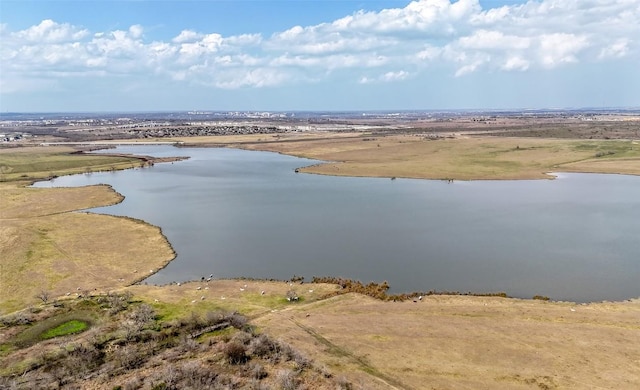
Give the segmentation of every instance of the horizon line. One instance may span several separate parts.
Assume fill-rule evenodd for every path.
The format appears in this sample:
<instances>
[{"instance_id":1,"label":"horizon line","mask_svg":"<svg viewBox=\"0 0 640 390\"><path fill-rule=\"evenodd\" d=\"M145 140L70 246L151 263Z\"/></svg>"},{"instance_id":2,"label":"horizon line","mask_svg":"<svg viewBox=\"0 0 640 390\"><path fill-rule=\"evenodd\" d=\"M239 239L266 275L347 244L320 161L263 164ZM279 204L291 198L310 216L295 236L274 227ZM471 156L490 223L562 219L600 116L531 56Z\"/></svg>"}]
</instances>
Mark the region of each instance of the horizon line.
<instances>
[{"instance_id":1,"label":"horizon line","mask_svg":"<svg viewBox=\"0 0 640 390\"><path fill-rule=\"evenodd\" d=\"M414 109L364 109L360 110L356 109L345 109L341 110L335 109L294 109L290 110L282 109L273 110L263 109L227 109L223 110L211 109L179 109L173 110L169 109L157 110L90 110L68 111L61 110L49 111L45 110L41 111L8 111L0 112L0 116L12 114L104 114L127 113L133 114L152 113L384 113L403 112L407 113L414 112L501 112L505 111L510 112L545 111L609 111L620 110L629 111L640 110L640 106L620 106L602 107L587 106L583 107L570 107L516 108L446 108L432 109L428 108Z\"/></svg>"}]
</instances>

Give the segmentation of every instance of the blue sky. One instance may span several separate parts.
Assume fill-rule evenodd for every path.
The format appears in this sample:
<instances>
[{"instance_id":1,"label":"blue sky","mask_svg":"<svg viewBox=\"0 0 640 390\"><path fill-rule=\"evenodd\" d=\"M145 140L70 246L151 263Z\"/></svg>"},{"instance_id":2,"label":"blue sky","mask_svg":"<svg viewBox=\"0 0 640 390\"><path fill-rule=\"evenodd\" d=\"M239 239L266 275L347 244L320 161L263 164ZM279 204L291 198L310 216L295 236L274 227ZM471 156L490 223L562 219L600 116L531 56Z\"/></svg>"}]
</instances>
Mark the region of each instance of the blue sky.
<instances>
[{"instance_id":1,"label":"blue sky","mask_svg":"<svg viewBox=\"0 0 640 390\"><path fill-rule=\"evenodd\" d=\"M273 0L121 1L0 0L0 111L127 111L200 110L328 110L477 109L585 107L640 107L640 0L550 0L524 1L433 0L403 1Z\"/></svg>"}]
</instances>

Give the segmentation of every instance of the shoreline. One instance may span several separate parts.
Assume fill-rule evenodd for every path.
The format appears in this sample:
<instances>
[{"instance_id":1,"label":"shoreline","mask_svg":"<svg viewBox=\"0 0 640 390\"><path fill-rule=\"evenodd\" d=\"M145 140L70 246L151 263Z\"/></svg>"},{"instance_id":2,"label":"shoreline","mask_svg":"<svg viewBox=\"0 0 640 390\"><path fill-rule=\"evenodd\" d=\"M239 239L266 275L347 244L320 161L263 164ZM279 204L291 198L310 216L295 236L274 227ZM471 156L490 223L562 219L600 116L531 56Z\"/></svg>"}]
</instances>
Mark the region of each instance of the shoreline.
<instances>
[{"instance_id":1,"label":"shoreline","mask_svg":"<svg viewBox=\"0 0 640 390\"><path fill-rule=\"evenodd\" d=\"M358 177L401 178L430 180L487 181L553 179L548 176L554 172L608 174L640 176L640 157L599 157L584 153L560 159L553 163L545 163L548 167L538 166L536 149L549 148L549 157L558 158L553 148L566 146L568 152L575 153L572 148L612 148L627 145L638 154L638 142L631 140L609 140L547 139L512 137L483 137L479 136L430 141L424 141L412 135L404 134L374 137L375 150L362 145L372 143L366 133L355 136L327 136L320 138L291 137L286 139L262 141L215 140L214 136L189 141L176 137L180 148L195 147L209 148L214 147L273 152L294 157L318 160L316 164L300 167L298 172L331 176ZM467 171L451 172L442 174L425 171L416 164L430 164L431 159L418 158L413 165L402 165L411 163L411 159L420 155L427 156L440 152L438 146L447 147L455 143L463 146L459 151L464 157L467 152L471 161L446 160L441 164L457 166L466 165L473 166L476 157L489 164L508 162L490 154L474 156L477 150L496 144L496 151L507 157L516 152L524 156L529 152L531 161L514 159L515 164L533 164L531 169L523 165L514 171L465 173ZM376 160L362 159L364 151L381 154ZM404 160L404 153L413 154L408 160ZM616 163L625 163L624 167L610 165ZM378 160L381 166L370 163ZM600 165L597 170L593 164ZM575 167L582 164L584 168Z\"/></svg>"},{"instance_id":2,"label":"shoreline","mask_svg":"<svg viewBox=\"0 0 640 390\"><path fill-rule=\"evenodd\" d=\"M143 220L127 216L116 216L114 217L128 219L158 229L159 234L171 250L173 257L165 262L161 267L154 268L154 272L135 279L127 286L139 285L145 282L146 279L164 269L173 261L177 258L177 253L168 239L164 234L161 227L149 223ZM145 162L156 162L160 163L177 161L181 161L189 157L177 157L157 158L150 156L114 153L116 154L106 154L104 155L124 156L137 158ZM488 296L495 295L495 293L479 293L451 291L452 292L441 292L433 291L434 295L452 295L467 296L471 295ZM630 298L614 301L601 300L582 302L573 302L577 304L607 302L626 302L640 297L630 297ZM106 186L112 189L121 199L115 203L107 204L98 207L105 207L120 203L124 200L124 196L107 184ZM251 149L239 148L235 145L218 145L214 147L236 148L250 151L256 149ZM532 300L535 298L517 297L505 296L508 298L517 299ZM281 152L275 152L281 154L290 156L306 158L302 156ZM427 293L408 292L403 295L423 295ZM429 179L409 177L407 179L426 180L446 180L444 179ZM32 184L38 181L45 181L50 179L45 178L32 180ZM201 147L198 145L182 145L179 147ZM553 302L570 302L568 301L549 299ZM588 172L565 172L568 173L581 173L588 174ZM241 275L239 277L230 279L244 279ZM371 176L352 176L355 177L373 177ZM312 172L309 174L325 174ZM262 150L269 152L274 152L272 150ZM624 175L631 175L624 173L617 173ZM81 211L87 209L80 209L74 211ZM87 212L87 213L101 215L101 214ZM132 169L130 168L124 168L119 170ZM269 279L259 279L263 281ZM326 164L326 162L322 162L321 164ZM509 181L514 179L505 179ZM184 283L190 281L181 281ZM307 173L300 169L301 172ZM565 173L563 172L554 172L557 173ZM351 177L351 175L344 175Z\"/></svg>"},{"instance_id":3,"label":"shoreline","mask_svg":"<svg viewBox=\"0 0 640 390\"><path fill-rule=\"evenodd\" d=\"M614 302L622 303L640 298L640 296L611 301L605 299L590 301L575 301L559 300L543 295L537 295L533 297L511 296L506 292L495 292L489 291L481 292L465 291L444 291L430 290L428 291L412 291L400 292L390 295L407 296L403 299L411 299L411 297L437 295L460 296L498 296L504 298L526 300L540 300L554 302L567 302L577 304L584 304ZM222 144L215 145L209 144L202 145L170 142L176 149L183 148L227 148L251 151L259 151L275 153L300 158L309 158L304 156L266 149L254 149ZM148 284L144 281L159 272L177 258L177 253L168 239L162 232L162 228L140 219L124 216L126 218L144 223L148 225L159 229L160 234L168 244L174 255L172 259L166 262L163 266L156 269L151 273L129 284L134 285ZM138 158L148 161L156 161L160 163L186 160L190 158L182 156L159 158L151 156L130 154L121 154L115 153L104 155L123 156ZM553 180L558 179L556 175L565 173L572 174L609 174L635 176L635 174L623 173L577 172L556 171L544 173L550 176L547 180ZM316 164L299 168L299 173L314 174L332 176L343 176L327 173L305 172L305 168L334 163L330 161L324 161ZM220 280L251 280L288 282L285 280L248 278L243 276L239 276ZM515 181L526 180L541 180L539 179L472 179L459 181L499 181L511 180ZM439 179L416 177L397 177L403 179L440 181L447 180L458 181L457 179ZM389 178L380 176L360 176L344 175L344 177L381 178ZM198 282L198 279L176 281L181 283ZM161 284L149 284L157 286L164 286ZM347 279L355 281L355 279Z\"/></svg>"},{"instance_id":4,"label":"shoreline","mask_svg":"<svg viewBox=\"0 0 640 390\"><path fill-rule=\"evenodd\" d=\"M298 172L302 173L344 177L389 178L395 178L440 181L444 180L465 181L549 180L553 180L552 174L559 173L610 174L636 176L640 176L640 169L633 165L627 169L612 169L574 168L570 165L592 162L603 164L619 162L640 162L637 158L619 158L595 160L591 158L581 159L561 162L566 167L554 166L550 169L537 171L535 175L525 172L499 177L481 174L474 177L469 177L453 174L442 176L420 173L402 174L376 173L375 169L362 167L354 170L340 170L339 167L347 167L352 161L345 159L326 159L316 156L303 145L302 150L287 150L283 145L308 143L311 149L313 143L325 141L345 142L369 140L367 133L356 133L356 135L329 135L321 134L317 137L309 137L290 135L291 138L267 140L262 139L237 141L237 137L230 140L214 140L225 136L212 136L200 137L196 140L186 141L181 138L171 138L167 141L144 141L136 142L131 140L104 142L61 142L54 145L79 146L96 146L87 150L79 150L74 153L89 154L94 150L112 149L118 146L168 145L177 148L227 148L254 151L271 152L294 157L321 161L315 164L299 167ZM490 140L530 142L534 144L547 142L570 143L618 143L622 142L638 145L637 140L629 139L595 140L507 137L475 136L445 140L427 141L430 143L471 140L481 141ZM144 166L148 164L182 161L189 158L184 156L162 157L116 153L103 153L99 155L135 158L142 161ZM400 144L415 141L415 136L408 134L381 135L374 140L399 139ZM326 171L331 166L338 167L333 171ZM130 168L118 168L115 170L132 169ZM408 141L402 141L405 137ZM47 178L37 180L49 180Z\"/></svg>"}]
</instances>

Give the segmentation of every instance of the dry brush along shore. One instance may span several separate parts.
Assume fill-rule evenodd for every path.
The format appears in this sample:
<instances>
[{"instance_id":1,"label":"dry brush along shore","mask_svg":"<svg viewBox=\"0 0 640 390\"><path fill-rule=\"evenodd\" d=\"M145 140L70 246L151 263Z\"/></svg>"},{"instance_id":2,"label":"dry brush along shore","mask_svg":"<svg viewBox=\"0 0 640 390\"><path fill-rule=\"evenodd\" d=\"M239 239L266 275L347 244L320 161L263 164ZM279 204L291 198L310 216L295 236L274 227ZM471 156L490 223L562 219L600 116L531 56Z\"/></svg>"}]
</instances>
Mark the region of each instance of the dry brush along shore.
<instances>
[{"instance_id":1,"label":"dry brush along shore","mask_svg":"<svg viewBox=\"0 0 640 390\"><path fill-rule=\"evenodd\" d=\"M351 384L343 378L336 378L323 367L319 366L288 344L260 332L241 315L234 312L210 311L202 315L195 313L180 319L163 320L150 305L137 301L128 293L115 293L76 300L63 300L22 311L1 318L0 354L3 362L0 372L0 389L70 389L74 388L119 389L192 389L215 388L244 389L296 389L307 388L322 389L351 388Z\"/></svg>"}]
</instances>

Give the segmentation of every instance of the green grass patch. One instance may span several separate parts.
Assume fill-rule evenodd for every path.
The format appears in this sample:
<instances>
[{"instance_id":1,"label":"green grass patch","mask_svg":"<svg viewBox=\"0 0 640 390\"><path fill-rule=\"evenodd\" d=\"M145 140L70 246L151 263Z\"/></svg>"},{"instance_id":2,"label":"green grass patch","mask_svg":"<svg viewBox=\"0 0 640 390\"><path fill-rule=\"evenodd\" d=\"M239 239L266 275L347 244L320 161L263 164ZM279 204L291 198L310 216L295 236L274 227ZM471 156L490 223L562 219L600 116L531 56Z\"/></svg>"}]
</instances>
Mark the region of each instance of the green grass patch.
<instances>
[{"instance_id":1,"label":"green grass patch","mask_svg":"<svg viewBox=\"0 0 640 390\"><path fill-rule=\"evenodd\" d=\"M623 157L637 157L640 150L637 145L634 144L630 141L596 141L576 143L572 148L576 151L591 151L598 157L615 155L616 158Z\"/></svg>"},{"instance_id":2,"label":"green grass patch","mask_svg":"<svg viewBox=\"0 0 640 390\"><path fill-rule=\"evenodd\" d=\"M87 329L96 321L96 313L84 310L74 310L69 312L59 314L49 318L39 321L33 325L28 327L11 341L17 348L24 348L37 343L43 340L70 334L78 333Z\"/></svg>"},{"instance_id":3,"label":"green grass patch","mask_svg":"<svg viewBox=\"0 0 640 390\"><path fill-rule=\"evenodd\" d=\"M581 143L574 145L573 149L577 151L590 151L598 149L599 145L597 143L593 142L588 142L590 143Z\"/></svg>"},{"instance_id":4,"label":"green grass patch","mask_svg":"<svg viewBox=\"0 0 640 390\"><path fill-rule=\"evenodd\" d=\"M162 321L164 322L184 318L194 313L198 315L204 315L209 312L228 311L233 311L225 306L214 303L210 301L199 301L194 304L188 303L185 301L181 303L173 304L175 303L147 303L155 309L158 321Z\"/></svg>"},{"instance_id":5,"label":"green grass patch","mask_svg":"<svg viewBox=\"0 0 640 390\"><path fill-rule=\"evenodd\" d=\"M228 340L236 333L239 331L235 328L230 326L226 328L205 333L197 338L197 341L201 343L208 341L210 339L216 339L220 338Z\"/></svg>"},{"instance_id":6,"label":"green grass patch","mask_svg":"<svg viewBox=\"0 0 640 390\"><path fill-rule=\"evenodd\" d=\"M270 309L276 309L285 306L291 302L287 301L285 296L276 295L246 294L243 298L248 304L258 306L264 307ZM302 296L298 298L301 300Z\"/></svg>"},{"instance_id":7,"label":"green grass patch","mask_svg":"<svg viewBox=\"0 0 640 390\"><path fill-rule=\"evenodd\" d=\"M159 321L168 321L180 318L185 316L189 312L185 307L186 305L179 304L163 303L149 303L155 311Z\"/></svg>"},{"instance_id":8,"label":"green grass patch","mask_svg":"<svg viewBox=\"0 0 640 390\"><path fill-rule=\"evenodd\" d=\"M88 329L90 325L86 322L79 320L71 320L46 331L39 336L43 339L49 339L53 338L72 334L76 334L84 331Z\"/></svg>"},{"instance_id":9,"label":"green grass patch","mask_svg":"<svg viewBox=\"0 0 640 390\"><path fill-rule=\"evenodd\" d=\"M15 346L12 345L8 343L4 343L0 344L0 357L8 355L8 354L14 350L15 350Z\"/></svg>"}]
</instances>

